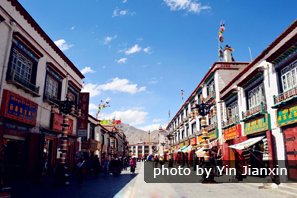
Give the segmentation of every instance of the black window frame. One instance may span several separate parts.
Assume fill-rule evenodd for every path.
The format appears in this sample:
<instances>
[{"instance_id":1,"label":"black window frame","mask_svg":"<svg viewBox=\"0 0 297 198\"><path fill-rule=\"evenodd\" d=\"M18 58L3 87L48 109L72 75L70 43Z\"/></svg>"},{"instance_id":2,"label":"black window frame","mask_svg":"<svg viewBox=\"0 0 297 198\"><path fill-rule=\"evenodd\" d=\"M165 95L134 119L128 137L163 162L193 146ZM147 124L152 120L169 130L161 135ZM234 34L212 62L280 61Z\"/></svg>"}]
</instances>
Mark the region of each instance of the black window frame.
<instances>
[{"instance_id":1,"label":"black window frame","mask_svg":"<svg viewBox=\"0 0 297 198\"><path fill-rule=\"evenodd\" d=\"M53 102L55 102L55 100L61 100L62 86L63 81L63 77L56 72L52 69L50 68L52 67L47 66L46 71L45 81L44 86L44 90L43 97L44 101ZM49 96L45 93L47 93L47 79L49 76L58 82L58 93L57 98L53 98Z\"/></svg>"}]
</instances>

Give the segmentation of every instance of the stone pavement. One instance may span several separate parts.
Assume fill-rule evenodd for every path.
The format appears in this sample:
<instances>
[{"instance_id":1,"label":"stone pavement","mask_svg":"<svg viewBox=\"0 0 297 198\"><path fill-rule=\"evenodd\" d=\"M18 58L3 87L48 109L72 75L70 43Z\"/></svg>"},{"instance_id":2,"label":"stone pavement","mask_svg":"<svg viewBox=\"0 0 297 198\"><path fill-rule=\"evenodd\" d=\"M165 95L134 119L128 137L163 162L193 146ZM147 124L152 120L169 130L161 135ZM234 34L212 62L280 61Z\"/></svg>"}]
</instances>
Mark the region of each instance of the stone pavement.
<instances>
[{"instance_id":1,"label":"stone pavement","mask_svg":"<svg viewBox=\"0 0 297 198\"><path fill-rule=\"evenodd\" d=\"M118 193L114 196L117 198L184 198L199 197L210 198L214 197L239 198L241 197L246 198L256 198L260 197L279 198L292 198L297 196L285 194L276 190L259 188L261 184L232 183L214 184L188 183L146 183L144 180L144 176L143 163L138 163L137 171L138 175Z\"/></svg>"}]
</instances>

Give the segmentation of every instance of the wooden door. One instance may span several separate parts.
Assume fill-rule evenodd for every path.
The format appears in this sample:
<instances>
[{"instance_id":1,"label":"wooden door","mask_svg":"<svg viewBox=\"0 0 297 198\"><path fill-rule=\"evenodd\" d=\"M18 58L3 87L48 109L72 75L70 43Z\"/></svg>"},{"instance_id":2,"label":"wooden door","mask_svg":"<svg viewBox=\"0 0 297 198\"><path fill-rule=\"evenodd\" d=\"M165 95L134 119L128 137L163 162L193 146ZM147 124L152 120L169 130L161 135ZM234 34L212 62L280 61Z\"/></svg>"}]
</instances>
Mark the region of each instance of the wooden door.
<instances>
[{"instance_id":1,"label":"wooden door","mask_svg":"<svg viewBox=\"0 0 297 198\"><path fill-rule=\"evenodd\" d=\"M297 139L297 125L293 125L293 126L285 128L284 129L284 140L285 144L287 161L288 175L289 179L297 180Z\"/></svg>"}]
</instances>

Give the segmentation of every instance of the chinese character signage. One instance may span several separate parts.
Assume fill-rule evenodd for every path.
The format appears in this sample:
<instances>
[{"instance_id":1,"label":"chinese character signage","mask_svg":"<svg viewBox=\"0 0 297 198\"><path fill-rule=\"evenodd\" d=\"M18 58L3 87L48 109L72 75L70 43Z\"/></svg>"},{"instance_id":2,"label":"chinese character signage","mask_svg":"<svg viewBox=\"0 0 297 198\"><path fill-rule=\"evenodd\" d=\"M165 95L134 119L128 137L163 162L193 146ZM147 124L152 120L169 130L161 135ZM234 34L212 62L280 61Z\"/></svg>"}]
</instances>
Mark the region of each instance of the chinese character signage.
<instances>
[{"instance_id":1,"label":"chinese character signage","mask_svg":"<svg viewBox=\"0 0 297 198\"><path fill-rule=\"evenodd\" d=\"M246 135L251 134L263 131L269 130L270 128L270 116L269 114L265 114L265 116L257 119L255 119L251 121L245 122L244 127L245 136Z\"/></svg>"},{"instance_id":2,"label":"chinese character signage","mask_svg":"<svg viewBox=\"0 0 297 198\"><path fill-rule=\"evenodd\" d=\"M224 136L224 140L230 140L235 138L239 136L240 136L241 132L241 125L239 124L235 125L234 125L224 130L223 129Z\"/></svg>"},{"instance_id":3,"label":"chinese character signage","mask_svg":"<svg viewBox=\"0 0 297 198\"><path fill-rule=\"evenodd\" d=\"M78 119L78 133L77 135L81 137L86 137L87 135L88 123L89 105L89 93L80 93L80 96L79 105L81 109L81 115Z\"/></svg>"},{"instance_id":4,"label":"chinese character signage","mask_svg":"<svg viewBox=\"0 0 297 198\"><path fill-rule=\"evenodd\" d=\"M218 137L218 133L217 129L214 129L208 132L209 140L212 140L217 138Z\"/></svg>"},{"instance_id":5,"label":"chinese character signage","mask_svg":"<svg viewBox=\"0 0 297 198\"><path fill-rule=\"evenodd\" d=\"M38 104L35 103L19 95L4 89L3 93L3 97L1 109L1 115L4 117L18 121L24 123L31 125L36 125L37 114L38 108Z\"/></svg>"},{"instance_id":6,"label":"chinese character signage","mask_svg":"<svg viewBox=\"0 0 297 198\"><path fill-rule=\"evenodd\" d=\"M284 126L289 124L296 123L297 121L297 106L292 106L290 107L284 108L277 111L277 122L278 126Z\"/></svg>"}]
</instances>

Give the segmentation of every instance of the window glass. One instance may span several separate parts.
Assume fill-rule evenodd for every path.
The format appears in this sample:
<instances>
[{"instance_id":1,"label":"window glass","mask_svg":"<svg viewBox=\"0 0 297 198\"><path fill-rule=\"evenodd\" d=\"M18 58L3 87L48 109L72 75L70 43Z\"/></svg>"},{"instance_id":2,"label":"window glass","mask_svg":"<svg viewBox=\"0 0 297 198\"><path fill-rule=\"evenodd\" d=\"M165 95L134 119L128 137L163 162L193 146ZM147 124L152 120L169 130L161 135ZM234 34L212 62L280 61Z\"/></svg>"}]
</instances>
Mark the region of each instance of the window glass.
<instances>
[{"instance_id":1,"label":"window glass","mask_svg":"<svg viewBox=\"0 0 297 198\"><path fill-rule=\"evenodd\" d=\"M260 105L262 101L263 102L265 103L265 99L264 86L262 82L261 84L256 87L253 89L249 91L248 92L248 108L250 109Z\"/></svg>"},{"instance_id":2,"label":"window glass","mask_svg":"<svg viewBox=\"0 0 297 198\"><path fill-rule=\"evenodd\" d=\"M284 92L294 88L297 86L297 76L296 78L297 73L296 68L297 70L297 61L289 65L281 70L281 75L282 87Z\"/></svg>"},{"instance_id":3,"label":"window glass","mask_svg":"<svg viewBox=\"0 0 297 198\"><path fill-rule=\"evenodd\" d=\"M15 75L22 77L22 79L28 82L31 82L31 76L32 72L33 62L20 53L17 49L13 48L12 55L11 53L12 59L12 63L11 68L15 73Z\"/></svg>"}]
</instances>

